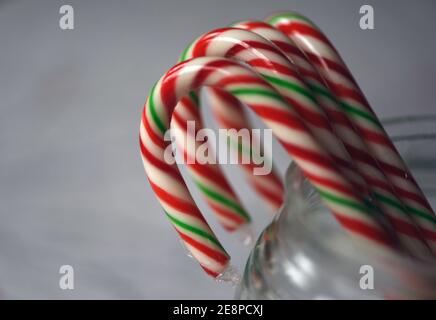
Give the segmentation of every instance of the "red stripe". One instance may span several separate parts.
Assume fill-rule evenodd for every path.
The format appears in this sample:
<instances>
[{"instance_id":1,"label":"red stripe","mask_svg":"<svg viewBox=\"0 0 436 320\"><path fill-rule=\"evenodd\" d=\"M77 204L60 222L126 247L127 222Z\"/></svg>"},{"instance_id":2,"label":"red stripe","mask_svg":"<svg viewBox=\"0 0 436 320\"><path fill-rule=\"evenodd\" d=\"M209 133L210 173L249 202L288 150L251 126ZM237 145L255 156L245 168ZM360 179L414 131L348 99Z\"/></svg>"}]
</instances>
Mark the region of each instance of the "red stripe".
<instances>
[{"instance_id":1,"label":"red stripe","mask_svg":"<svg viewBox=\"0 0 436 320\"><path fill-rule=\"evenodd\" d=\"M400 197L408 199L413 201L419 204L424 207L431 212L432 212L432 209L429 203L426 198L424 198L419 194L408 191L403 189L396 186L394 186L394 189L395 191Z\"/></svg>"},{"instance_id":2,"label":"red stripe","mask_svg":"<svg viewBox=\"0 0 436 320\"><path fill-rule=\"evenodd\" d=\"M263 86L269 89L270 88L268 84L262 78L251 75L236 75L232 76L230 75L217 82L216 86L219 87L224 87L228 85L241 83L245 84L249 83L250 84L258 84Z\"/></svg>"},{"instance_id":3,"label":"red stripe","mask_svg":"<svg viewBox=\"0 0 436 320\"><path fill-rule=\"evenodd\" d=\"M391 185L386 181L381 180L377 178L375 178L363 173L363 176L370 186L379 188L389 193L390 195L395 197L395 195L393 195L393 191Z\"/></svg>"},{"instance_id":4,"label":"red stripe","mask_svg":"<svg viewBox=\"0 0 436 320\"><path fill-rule=\"evenodd\" d=\"M358 160L367 164L373 167L377 170L381 170L378 166L374 159L367 153L360 150L350 145L345 144L346 148L354 159ZM431 207L427 200L419 194L405 190L396 186L393 186L394 190L396 194L403 198L409 199L418 203L429 210L432 211ZM372 185L374 185L387 191L392 192L392 188L390 184L386 181L382 181L378 179L365 175L365 179ZM400 170L397 168L383 162L379 162L382 167L382 169L392 174L404 179L405 175L404 176L405 172ZM410 181L414 185L418 187L414 181Z\"/></svg>"},{"instance_id":5,"label":"red stripe","mask_svg":"<svg viewBox=\"0 0 436 320\"><path fill-rule=\"evenodd\" d=\"M356 101L367 109L367 111L371 113L374 117L376 115L375 114L369 105L369 104L363 95L358 88L349 88L343 85L344 84L334 83L328 79L327 78L327 83L333 90L335 94L339 97L344 98L348 98ZM357 87L357 84L354 85Z\"/></svg>"},{"instance_id":6,"label":"red stripe","mask_svg":"<svg viewBox=\"0 0 436 320\"><path fill-rule=\"evenodd\" d=\"M188 235L177 229L176 229L183 240L191 246L198 250L212 259L216 261L221 264L226 264L227 261L229 261L229 257L226 255L220 252L210 248L207 246L188 236Z\"/></svg>"},{"instance_id":7,"label":"red stripe","mask_svg":"<svg viewBox=\"0 0 436 320\"><path fill-rule=\"evenodd\" d=\"M394 227L395 230L400 233L420 240L424 242L418 230L415 225L409 222L406 222L400 219L394 217L388 216L389 221L391 222Z\"/></svg>"},{"instance_id":8,"label":"red stripe","mask_svg":"<svg viewBox=\"0 0 436 320\"><path fill-rule=\"evenodd\" d=\"M311 124L315 126L326 130L333 134L333 130L328 120L324 115L323 110L314 111L289 96L284 99L292 106L293 106L298 113L306 122Z\"/></svg>"},{"instance_id":9,"label":"red stripe","mask_svg":"<svg viewBox=\"0 0 436 320\"><path fill-rule=\"evenodd\" d=\"M395 148L391 141L386 135L373 131L370 129L365 128L356 123L356 126L359 133L364 139L380 145L382 145L389 148L395 152L396 153L397 153Z\"/></svg>"},{"instance_id":10,"label":"red stripe","mask_svg":"<svg viewBox=\"0 0 436 320\"><path fill-rule=\"evenodd\" d=\"M228 182L224 177L221 172L222 171L217 172L213 170L211 170L210 165L206 167L205 165L204 165L196 163L192 164L187 165L191 168L199 175L219 186L235 198L236 198L236 196L234 192ZM219 169L216 165L216 170L220 170Z\"/></svg>"},{"instance_id":11,"label":"red stripe","mask_svg":"<svg viewBox=\"0 0 436 320\"><path fill-rule=\"evenodd\" d=\"M317 39L323 42L327 45L331 47L333 47L330 42L323 33L316 29L306 24L301 23L294 21L286 23L282 23L277 27L282 31L287 34L294 33L302 34L303 35L307 35Z\"/></svg>"},{"instance_id":12,"label":"red stripe","mask_svg":"<svg viewBox=\"0 0 436 320\"><path fill-rule=\"evenodd\" d=\"M192 155L188 154L187 150L183 149L183 154L185 162L188 166L198 174L208 180L212 180L216 184L222 188L236 198L236 196L234 192L229 184L222 174L218 166L208 165L198 163L196 158L196 154ZM183 119L179 114L173 113L173 120L177 122L186 135L187 136L186 119ZM189 139L194 139L195 137L186 137ZM199 130L201 128L195 128ZM190 157L188 162L188 157Z\"/></svg>"},{"instance_id":13,"label":"red stripe","mask_svg":"<svg viewBox=\"0 0 436 320\"><path fill-rule=\"evenodd\" d=\"M200 264L201 267L206 273L214 278L218 277L220 274L211 270L204 266Z\"/></svg>"},{"instance_id":14,"label":"red stripe","mask_svg":"<svg viewBox=\"0 0 436 320\"><path fill-rule=\"evenodd\" d=\"M207 198L207 202L210 207L217 213L221 216L233 221L237 224L240 225L244 224L247 221L244 219L239 215L227 209L220 206L213 202L208 199ZM236 228L234 227L229 227L223 224L223 228L224 227L229 230L233 230Z\"/></svg>"},{"instance_id":15,"label":"red stripe","mask_svg":"<svg viewBox=\"0 0 436 320\"><path fill-rule=\"evenodd\" d=\"M276 30L275 28L265 22L259 21L245 21L247 22L238 23L238 24L234 26L237 28L249 29L248 30L259 28L263 28L272 30Z\"/></svg>"},{"instance_id":16,"label":"red stripe","mask_svg":"<svg viewBox=\"0 0 436 320\"><path fill-rule=\"evenodd\" d=\"M187 119L183 117L180 113L176 112L174 112L172 117L172 121L173 121L182 129L185 131L187 136L187 129L188 121L194 121L195 126L194 127L194 132L192 132L194 135L187 138L193 139L195 140L195 134L202 128L198 125L198 123L197 119Z\"/></svg>"},{"instance_id":17,"label":"red stripe","mask_svg":"<svg viewBox=\"0 0 436 320\"><path fill-rule=\"evenodd\" d=\"M430 229L421 228L421 230L425 238L425 239L429 240L433 242L436 242L436 232L429 230Z\"/></svg>"},{"instance_id":18,"label":"red stripe","mask_svg":"<svg viewBox=\"0 0 436 320\"><path fill-rule=\"evenodd\" d=\"M214 112L214 115L217 121L221 127L229 129L241 130L242 129L247 128L250 126L248 124L244 124L234 123L233 121L226 118L220 114Z\"/></svg>"},{"instance_id":19,"label":"red stripe","mask_svg":"<svg viewBox=\"0 0 436 320\"><path fill-rule=\"evenodd\" d=\"M203 222L207 224L207 223L199 210L196 205L188 201L186 201L175 196L163 189L152 181L149 180L152 187L159 199L174 208L190 216L197 218Z\"/></svg>"},{"instance_id":20,"label":"red stripe","mask_svg":"<svg viewBox=\"0 0 436 320\"><path fill-rule=\"evenodd\" d=\"M220 28L207 33L199 39L192 50L192 56L194 57L207 56L207 48L214 38L215 38L222 34L222 33L233 29L231 28Z\"/></svg>"},{"instance_id":21,"label":"red stripe","mask_svg":"<svg viewBox=\"0 0 436 320\"><path fill-rule=\"evenodd\" d=\"M178 75L185 67L189 62L193 60L192 58L181 62L170 68L164 76L162 80L161 87L161 94L162 100L166 106L174 107L176 103L175 88L175 83L178 77ZM171 114L171 112L168 113ZM172 110L167 110L170 111Z\"/></svg>"},{"instance_id":22,"label":"red stripe","mask_svg":"<svg viewBox=\"0 0 436 320\"><path fill-rule=\"evenodd\" d=\"M248 62L249 65L255 68L265 68L269 70L273 70L282 74L289 76L294 77L301 81L300 79L301 79L296 70L297 69L292 69L279 63L269 60L258 58L254 59L250 59Z\"/></svg>"},{"instance_id":23,"label":"red stripe","mask_svg":"<svg viewBox=\"0 0 436 320\"><path fill-rule=\"evenodd\" d=\"M350 144L346 143L344 144L347 150L353 158L358 160L361 162L373 167L377 170L380 171L380 169L375 159L365 150L359 149Z\"/></svg>"},{"instance_id":24,"label":"red stripe","mask_svg":"<svg viewBox=\"0 0 436 320\"><path fill-rule=\"evenodd\" d=\"M382 170L383 171L388 175L392 175L407 180L408 173L405 171L399 168L384 162L379 159L377 159L380 166ZM413 184L414 184L410 179L409 181Z\"/></svg>"},{"instance_id":25,"label":"red stripe","mask_svg":"<svg viewBox=\"0 0 436 320\"><path fill-rule=\"evenodd\" d=\"M167 73L164 78L161 85L161 92L159 92L161 96L162 101L167 111L167 114L171 117L172 110L175 106L177 102L176 95L176 81L179 77L177 75L179 71L176 73L174 73L170 75ZM182 68L184 65L184 63L182 63ZM156 91L155 94L159 94Z\"/></svg>"},{"instance_id":26,"label":"red stripe","mask_svg":"<svg viewBox=\"0 0 436 320\"><path fill-rule=\"evenodd\" d=\"M302 59L307 60L307 59L302 51L295 45L288 42L286 42L278 40L273 40L272 42L276 45L283 51L287 54L289 55L296 56Z\"/></svg>"},{"instance_id":27,"label":"red stripe","mask_svg":"<svg viewBox=\"0 0 436 320\"><path fill-rule=\"evenodd\" d=\"M224 90L216 88L211 88L212 93L218 98L230 105L239 112L241 113L241 117L245 117L244 111L242 107L242 105L238 99L231 94ZM264 83L263 80L262 83Z\"/></svg>"},{"instance_id":28,"label":"red stripe","mask_svg":"<svg viewBox=\"0 0 436 320\"><path fill-rule=\"evenodd\" d=\"M303 50L304 53L312 64L318 66L318 68L338 73L347 79L357 87L357 83L351 75L347 68L339 63L336 62L325 57L316 55L316 54ZM342 59L339 57L338 55L338 59Z\"/></svg>"},{"instance_id":29,"label":"red stripe","mask_svg":"<svg viewBox=\"0 0 436 320\"><path fill-rule=\"evenodd\" d=\"M172 121L173 121L180 127L184 130L186 134L185 137L185 141L183 141L183 145L181 145L181 142L177 141L177 146L178 150L182 150L182 155L183 163L186 164L191 163L195 163L196 159L195 158L195 153L193 158L192 159L192 155L188 154L186 150L185 149L185 142L186 144L189 139L189 141L194 140L195 142L195 136L188 136L187 131L186 124L186 120L182 118L177 112L173 113ZM195 132L197 132L199 128L195 127Z\"/></svg>"},{"instance_id":30,"label":"red stripe","mask_svg":"<svg viewBox=\"0 0 436 320\"><path fill-rule=\"evenodd\" d=\"M325 156L307 149L305 149L290 143L279 139L279 141L288 152L292 156L296 158L303 159L306 161L310 162L326 169L335 171L339 176L339 174L335 166L333 165L332 160Z\"/></svg>"},{"instance_id":31,"label":"red stripe","mask_svg":"<svg viewBox=\"0 0 436 320\"><path fill-rule=\"evenodd\" d=\"M201 122L199 107L193 99L188 96L185 96L180 100L178 105L181 105L177 107L176 110L181 107L189 111L192 116L195 117L195 121L199 122L200 120Z\"/></svg>"},{"instance_id":32,"label":"red stripe","mask_svg":"<svg viewBox=\"0 0 436 320\"><path fill-rule=\"evenodd\" d=\"M147 150L143 144L141 140L140 141L140 147L141 153L146 160L151 164L162 171L170 175L175 179L180 182L184 183L184 181L177 167L175 166L170 165L163 161L155 157L152 153Z\"/></svg>"},{"instance_id":33,"label":"red stripe","mask_svg":"<svg viewBox=\"0 0 436 320\"><path fill-rule=\"evenodd\" d=\"M323 42L337 55L337 59L340 61L342 60L339 55L337 51L330 42L325 35L318 30L304 24L296 22L289 23L279 23L276 27L287 35L292 38L296 34L304 35L308 35L313 37ZM341 64L327 58L303 50L306 55L313 64L319 65L332 70L339 73L350 80L353 83L357 85L354 79L351 74L345 66Z\"/></svg>"},{"instance_id":34,"label":"red stripe","mask_svg":"<svg viewBox=\"0 0 436 320\"><path fill-rule=\"evenodd\" d=\"M255 183L258 181L254 179L253 180L253 185L257 192L261 194L278 208L280 207L283 202L283 193L279 193L273 192L268 188L264 187L261 183L262 182Z\"/></svg>"},{"instance_id":35,"label":"red stripe","mask_svg":"<svg viewBox=\"0 0 436 320\"><path fill-rule=\"evenodd\" d=\"M305 170L304 174L312 183L326 187L327 187L341 193L351 197L356 197L355 193L353 191L350 187L318 176L312 173Z\"/></svg>"},{"instance_id":36,"label":"red stripe","mask_svg":"<svg viewBox=\"0 0 436 320\"><path fill-rule=\"evenodd\" d=\"M246 22L236 25L235 27L244 29L256 32L256 29L266 29L271 30L277 33L279 33L284 37L286 37L286 35L278 29L275 28L268 24L264 22L256 21L249 21L251 22ZM279 40L272 40L273 43L277 45L280 49L286 52L291 52L295 55L297 55L301 57L304 57L303 53L295 46L289 43L290 42L286 42Z\"/></svg>"},{"instance_id":37,"label":"red stripe","mask_svg":"<svg viewBox=\"0 0 436 320\"><path fill-rule=\"evenodd\" d=\"M276 54L280 56L287 61L287 57L284 56L282 52L278 50L270 44L257 41L253 40L248 40L246 41L241 41L237 43L226 52L225 55L227 57L233 57L235 56L239 53L245 50L247 50L251 52L256 52L256 50L264 50ZM255 54L259 56L259 53Z\"/></svg>"},{"instance_id":38,"label":"red stripe","mask_svg":"<svg viewBox=\"0 0 436 320\"><path fill-rule=\"evenodd\" d=\"M184 68L185 64L189 61L193 59L192 58L190 59L189 59L182 61L178 63L172 67L167 71L166 76L170 76L174 74L179 72L180 70Z\"/></svg>"},{"instance_id":39,"label":"red stripe","mask_svg":"<svg viewBox=\"0 0 436 320\"><path fill-rule=\"evenodd\" d=\"M241 67L240 65L235 62L228 61L223 59L224 60L219 59L221 60L216 60L209 63L203 65L203 66L197 73L192 84L192 88L195 89L199 87L205 83L210 74L214 73L215 72L221 68L223 68L235 66Z\"/></svg>"},{"instance_id":40,"label":"red stripe","mask_svg":"<svg viewBox=\"0 0 436 320\"><path fill-rule=\"evenodd\" d=\"M320 99L320 103L323 108L326 112L328 117L331 121L335 123L346 127L353 131L355 131L354 126L350 121L350 120L343 111L335 110L330 107Z\"/></svg>"},{"instance_id":41,"label":"red stripe","mask_svg":"<svg viewBox=\"0 0 436 320\"><path fill-rule=\"evenodd\" d=\"M379 230L367 224L357 220L335 213L335 216L337 219L346 229L354 232L372 240L382 245L390 248L394 248L392 240L388 238L384 231Z\"/></svg>"},{"instance_id":42,"label":"red stripe","mask_svg":"<svg viewBox=\"0 0 436 320\"><path fill-rule=\"evenodd\" d=\"M251 104L250 106L255 112L257 114L263 119L271 120L282 124L288 126L288 127L302 132L308 134L308 129L300 119L291 114L289 110L285 110L275 109L268 106L256 104Z\"/></svg>"},{"instance_id":43,"label":"red stripe","mask_svg":"<svg viewBox=\"0 0 436 320\"><path fill-rule=\"evenodd\" d=\"M302 75L306 80L308 79L312 79L319 83L319 85L323 86L324 89L328 91L328 89L324 86L325 84L325 82L319 74L315 69L308 69L300 67L298 69Z\"/></svg>"}]
</instances>

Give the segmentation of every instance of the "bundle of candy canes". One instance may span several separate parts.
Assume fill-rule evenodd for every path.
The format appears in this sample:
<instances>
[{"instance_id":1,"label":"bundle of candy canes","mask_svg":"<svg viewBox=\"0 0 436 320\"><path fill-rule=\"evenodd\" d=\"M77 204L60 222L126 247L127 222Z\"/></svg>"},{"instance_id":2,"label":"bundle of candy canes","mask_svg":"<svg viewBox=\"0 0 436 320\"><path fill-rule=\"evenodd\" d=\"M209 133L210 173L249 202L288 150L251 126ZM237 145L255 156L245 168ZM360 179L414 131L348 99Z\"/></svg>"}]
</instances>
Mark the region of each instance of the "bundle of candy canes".
<instances>
[{"instance_id":1,"label":"bundle of candy canes","mask_svg":"<svg viewBox=\"0 0 436 320\"><path fill-rule=\"evenodd\" d=\"M165 160L165 151L170 143L164 136L170 125L176 132L176 145L185 158L196 157L192 153L198 146L186 127L187 121L195 121L197 129L202 128L198 90L206 86L211 100L212 111L221 127L238 129L251 127L242 106L247 105L264 121L316 190L326 206L353 240L388 254L400 254L424 261L431 261L436 254L436 217L431 207L343 61L331 43L314 23L298 13L286 12L271 15L264 21L247 21L206 33L188 46L181 55L180 62L170 69L153 87L144 106L140 127L140 149L147 177L165 213L192 255L209 275L216 277L223 273L229 265L230 257L218 240L195 203L176 164ZM223 227L231 231L239 229L250 222L250 217L218 165L211 162L187 161L188 172ZM256 165L251 163L242 165L249 181L274 210L280 207L283 197L283 186L277 173L273 170L268 175L253 175L252 170ZM194 149L186 148L185 140L193 141ZM247 150L254 153L261 150Z\"/></svg>"}]
</instances>

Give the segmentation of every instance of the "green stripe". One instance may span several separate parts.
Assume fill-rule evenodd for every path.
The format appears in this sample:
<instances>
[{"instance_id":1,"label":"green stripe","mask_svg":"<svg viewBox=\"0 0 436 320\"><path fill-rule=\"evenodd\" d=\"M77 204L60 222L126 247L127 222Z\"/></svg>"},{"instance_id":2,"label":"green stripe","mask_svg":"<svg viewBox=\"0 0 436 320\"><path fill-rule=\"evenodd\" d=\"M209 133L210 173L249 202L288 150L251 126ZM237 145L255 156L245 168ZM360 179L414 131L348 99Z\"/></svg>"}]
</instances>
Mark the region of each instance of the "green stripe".
<instances>
[{"instance_id":1,"label":"green stripe","mask_svg":"<svg viewBox=\"0 0 436 320\"><path fill-rule=\"evenodd\" d=\"M157 84L155 84L152 89L150 94L149 101L149 105L152 118L154 122L158 128L162 133L163 134L165 134L166 130L165 126L164 125L158 115L155 109L154 98L154 92L156 85Z\"/></svg>"},{"instance_id":2,"label":"green stripe","mask_svg":"<svg viewBox=\"0 0 436 320\"><path fill-rule=\"evenodd\" d=\"M343 101L340 101L327 90L323 88L316 85L310 84L309 83L310 88L317 94L321 95L327 98L332 102L340 106L346 113L351 114L357 116L374 124L378 127L382 129L383 128L378 120L371 114L367 112L361 110L356 107L349 104Z\"/></svg>"},{"instance_id":3,"label":"green stripe","mask_svg":"<svg viewBox=\"0 0 436 320\"><path fill-rule=\"evenodd\" d=\"M383 128L377 119L371 115L371 114L361 110L356 107L349 104L343 101L338 102L342 108L343 109L348 113L366 120L370 122L380 128Z\"/></svg>"},{"instance_id":4,"label":"green stripe","mask_svg":"<svg viewBox=\"0 0 436 320\"><path fill-rule=\"evenodd\" d=\"M267 21L270 24L275 24L279 22L280 20L285 19L295 19L304 21L312 25L314 25L312 21L311 21L307 18L297 13L291 12L287 12L283 13L279 13L268 18Z\"/></svg>"},{"instance_id":5,"label":"green stripe","mask_svg":"<svg viewBox=\"0 0 436 320\"><path fill-rule=\"evenodd\" d=\"M316 189L322 197L338 204L346 206L365 213L367 214L369 213L367 209L363 206L360 204L355 202L355 201L344 199L335 195L331 194L316 187Z\"/></svg>"},{"instance_id":6,"label":"green stripe","mask_svg":"<svg viewBox=\"0 0 436 320\"><path fill-rule=\"evenodd\" d=\"M304 96L316 105L318 106L317 102L311 93L307 90L293 83L276 77L263 74L261 74L266 80L273 84L277 85L295 92L300 94Z\"/></svg>"},{"instance_id":7,"label":"green stripe","mask_svg":"<svg viewBox=\"0 0 436 320\"><path fill-rule=\"evenodd\" d=\"M253 88L241 88L237 89L231 89L230 92L235 95L257 95L262 96L269 97L281 102L284 102L282 96L275 92L270 91L261 89Z\"/></svg>"},{"instance_id":8,"label":"green stripe","mask_svg":"<svg viewBox=\"0 0 436 320\"><path fill-rule=\"evenodd\" d=\"M428 214L420 210L415 208L408 205L406 205L406 209L410 211L412 213L435 224L436 224L436 219L435 217Z\"/></svg>"},{"instance_id":9,"label":"green stripe","mask_svg":"<svg viewBox=\"0 0 436 320\"><path fill-rule=\"evenodd\" d=\"M403 213L407 214L406 210L415 215L425 219L433 223L436 223L436 218L420 210L407 205L405 205L405 209L401 203L378 193L375 193L376 198L380 201L390 205L398 209Z\"/></svg>"},{"instance_id":10,"label":"green stripe","mask_svg":"<svg viewBox=\"0 0 436 320\"><path fill-rule=\"evenodd\" d=\"M404 208L401 203L389 197L387 197L379 193L375 192L374 193L374 194L377 200L378 200L393 207L394 207L399 210L403 213L406 213Z\"/></svg>"},{"instance_id":11,"label":"green stripe","mask_svg":"<svg viewBox=\"0 0 436 320\"><path fill-rule=\"evenodd\" d=\"M378 193L375 193L376 198L380 201L390 205L400 210L401 212L406 213L403 206L398 202L392 199L382 195ZM436 224L436 218L420 210L407 205L405 206L406 210L418 216L431 222ZM337 101L332 94L323 88L315 85L310 85L313 91L328 98L329 99L337 104ZM369 120L373 123L382 128L381 124L376 120L374 120L372 116L365 113L364 117L362 111L353 109L350 105L345 107L351 112L355 112L356 115L361 116ZM345 102L341 104L346 105Z\"/></svg>"},{"instance_id":12,"label":"green stripe","mask_svg":"<svg viewBox=\"0 0 436 320\"><path fill-rule=\"evenodd\" d=\"M199 98L196 92L192 91L191 92L190 90L189 95L191 98L195 103L198 108L199 106Z\"/></svg>"},{"instance_id":13,"label":"green stripe","mask_svg":"<svg viewBox=\"0 0 436 320\"><path fill-rule=\"evenodd\" d=\"M214 244L220 248L225 252L224 248L222 246L214 236L205 231L198 228L185 223L177 219L164 210L165 213L170 221L174 224L181 228L191 232L197 235L210 241Z\"/></svg>"},{"instance_id":14,"label":"green stripe","mask_svg":"<svg viewBox=\"0 0 436 320\"><path fill-rule=\"evenodd\" d=\"M200 190L209 197L222 204L236 211L240 216L244 217L246 221L250 221L251 220L247 212L240 206L231 200L223 196L207 187L197 180L194 179L194 181Z\"/></svg>"},{"instance_id":15,"label":"green stripe","mask_svg":"<svg viewBox=\"0 0 436 320\"><path fill-rule=\"evenodd\" d=\"M183 61L187 60L187 58L188 52L190 48L192 45L192 43L190 44L186 47L182 53L182 54L179 59L179 62L183 62Z\"/></svg>"},{"instance_id":16,"label":"green stripe","mask_svg":"<svg viewBox=\"0 0 436 320\"><path fill-rule=\"evenodd\" d=\"M382 127L378 120L371 114L367 112L361 110L354 106L340 100L339 104L345 111L368 121L380 128ZM268 19L268 23L274 24L281 20L285 18L290 19L299 19L304 21L314 26L313 22L308 19L307 18L296 13L284 13L282 14L278 14ZM330 94L327 95L325 91L318 87L315 87L314 90L323 95L330 98Z\"/></svg>"},{"instance_id":17,"label":"green stripe","mask_svg":"<svg viewBox=\"0 0 436 320\"><path fill-rule=\"evenodd\" d=\"M324 97L329 99L332 102L338 104L338 102L336 98L326 89L323 89L325 88L313 84L309 82L309 86L311 90L315 92L316 94L324 96Z\"/></svg>"}]
</instances>

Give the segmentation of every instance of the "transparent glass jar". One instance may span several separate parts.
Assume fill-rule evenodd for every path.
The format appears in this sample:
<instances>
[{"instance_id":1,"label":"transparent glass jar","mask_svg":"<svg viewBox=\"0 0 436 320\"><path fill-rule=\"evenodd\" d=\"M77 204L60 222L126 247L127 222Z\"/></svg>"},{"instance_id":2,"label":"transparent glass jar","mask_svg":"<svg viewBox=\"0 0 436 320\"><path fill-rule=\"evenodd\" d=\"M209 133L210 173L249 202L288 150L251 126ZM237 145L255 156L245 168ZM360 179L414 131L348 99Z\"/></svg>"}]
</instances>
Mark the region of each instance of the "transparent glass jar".
<instances>
[{"instance_id":1,"label":"transparent glass jar","mask_svg":"<svg viewBox=\"0 0 436 320\"><path fill-rule=\"evenodd\" d=\"M236 298L241 299L418 299L425 298L436 299L436 266L413 261L406 257L387 257L375 252L369 252L364 248L350 241L347 235L321 202L318 195L295 165L291 164L286 175L286 197L285 202L274 220L264 231L259 238L248 259L242 280L236 292ZM436 208L436 115L427 117L410 117L391 119L384 122L386 128L433 207Z\"/></svg>"}]
</instances>

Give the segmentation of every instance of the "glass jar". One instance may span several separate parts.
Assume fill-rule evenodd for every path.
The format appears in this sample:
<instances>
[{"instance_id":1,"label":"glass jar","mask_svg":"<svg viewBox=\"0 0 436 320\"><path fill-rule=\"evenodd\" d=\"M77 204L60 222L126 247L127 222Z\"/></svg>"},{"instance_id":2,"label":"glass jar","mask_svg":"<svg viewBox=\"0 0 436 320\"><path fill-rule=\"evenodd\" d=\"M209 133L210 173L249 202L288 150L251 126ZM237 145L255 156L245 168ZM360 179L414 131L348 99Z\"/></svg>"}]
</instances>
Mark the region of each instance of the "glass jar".
<instances>
[{"instance_id":1,"label":"glass jar","mask_svg":"<svg viewBox=\"0 0 436 320\"><path fill-rule=\"evenodd\" d=\"M436 265L424 264L402 256L387 257L375 252L370 252L349 240L348 236L330 213L322 204L318 195L295 164L291 164L286 175L286 197L285 202L274 220L264 231L259 238L248 259L242 280L236 292L236 298L243 299L405 299L436 298ZM433 184L436 180L436 116L428 117L410 117L391 119L384 122L386 128L433 207L436 208L436 188Z\"/></svg>"}]
</instances>

